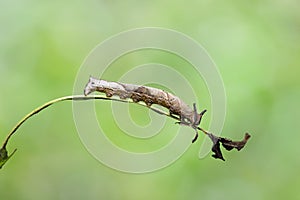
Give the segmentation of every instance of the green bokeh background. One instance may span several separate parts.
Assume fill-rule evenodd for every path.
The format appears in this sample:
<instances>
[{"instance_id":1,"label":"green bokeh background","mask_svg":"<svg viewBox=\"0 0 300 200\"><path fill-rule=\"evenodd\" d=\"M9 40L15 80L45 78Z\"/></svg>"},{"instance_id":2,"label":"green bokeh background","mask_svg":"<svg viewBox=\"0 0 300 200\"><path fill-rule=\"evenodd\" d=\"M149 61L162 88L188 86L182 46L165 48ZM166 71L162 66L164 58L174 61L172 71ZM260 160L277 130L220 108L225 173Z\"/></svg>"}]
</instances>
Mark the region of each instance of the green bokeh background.
<instances>
[{"instance_id":1,"label":"green bokeh background","mask_svg":"<svg viewBox=\"0 0 300 200\"><path fill-rule=\"evenodd\" d=\"M154 26L173 29L184 33L195 39L205 47L217 65L223 78L227 96L227 116L222 135L239 139L245 131L249 131L253 136L244 150L240 152L225 153L226 162L215 160L209 156L202 160L198 160L199 142L192 146L179 160L169 167L153 173L139 175L127 174L115 171L99 163L89 154L81 143L76 131L72 116L71 103L63 103L51 108L35 117L23 126L10 142L8 149L18 148L18 152L4 167L0 172L0 199L185 199L295 199L300 198L299 188L300 184L299 128L300 110L299 104L300 94L299 64L300 46L300 21L299 2L295 0L259 1L178 1L133 1L47 1L27 0L13 1L1 0L0 5L0 135L1 142L13 125L27 112L50 99L71 94L76 74L84 58L98 43L119 32L137 27Z\"/></svg>"}]
</instances>

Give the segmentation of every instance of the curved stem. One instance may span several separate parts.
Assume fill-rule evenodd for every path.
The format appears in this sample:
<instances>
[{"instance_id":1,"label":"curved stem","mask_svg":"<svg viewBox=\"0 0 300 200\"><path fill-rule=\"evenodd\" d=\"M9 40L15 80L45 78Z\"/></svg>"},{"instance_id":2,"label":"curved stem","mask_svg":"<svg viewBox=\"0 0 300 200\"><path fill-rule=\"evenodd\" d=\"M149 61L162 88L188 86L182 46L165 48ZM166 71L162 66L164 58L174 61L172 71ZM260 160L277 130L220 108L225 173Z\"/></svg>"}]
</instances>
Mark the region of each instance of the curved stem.
<instances>
[{"instance_id":1,"label":"curved stem","mask_svg":"<svg viewBox=\"0 0 300 200\"><path fill-rule=\"evenodd\" d=\"M18 122L13 128L6 138L2 146L2 147L4 150L9 140L14 133L19 129L21 125L34 115L45 109L50 106L56 103L64 101L72 101L89 100L96 99L111 100L125 102L124 100L114 99L109 99L109 98L98 95L90 96L79 95L76 95L72 96L66 96L55 99L50 101L35 109L29 113Z\"/></svg>"},{"instance_id":2,"label":"curved stem","mask_svg":"<svg viewBox=\"0 0 300 200\"><path fill-rule=\"evenodd\" d=\"M6 138L0 150L0 170L3 166L11 157L16 152L16 148L9 156L6 147L10 139L16 132L21 126L23 124L30 118L43 110L56 103L66 101L76 101L93 100L98 99L116 101L121 102L132 103L136 103L136 102L128 100L121 99L117 99L103 96L99 95L90 96L80 95L73 95L71 96L66 96L55 99L50 101L35 109L22 118L13 128ZM224 138L218 137L200 127L196 127L192 125L185 123L179 117L163 111L159 109L149 106L145 104L137 103L137 104L148 108L153 111L157 113L174 119L180 122L175 123L191 126L197 132L192 142L195 142L198 136L197 130L199 130L210 137L214 144L212 150L215 154L212 157L218 158L224 160L220 148L220 142L224 146L226 150L230 150L234 148L239 150L243 148L250 136L247 133L242 141L234 141ZM205 109L202 113L201 117L206 111ZM194 109L196 112L195 103L194 105Z\"/></svg>"},{"instance_id":3,"label":"curved stem","mask_svg":"<svg viewBox=\"0 0 300 200\"><path fill-rule=\"evenodd\" d=\"M13 156L16 150L16 148L9 156L6 147L10 139L22 125L23 124L30 118L36 114L37 114L43 110L54 104L65 101L75 101L94 100L96 99L107 100L130 103L135 103L136 105L136 102L130 101L130 99L125 100L106 97L99 95L90 96L78 95L75 95L71 96L66 96L55 99L50 101L35 109L22 118L13 128L7 136L0 150L0 170L6 162ZM163 111L157 108L150 107L145 104L137 103L138 104L142 106L146 107L153 111L157 113L174 119L180 121L180 118L169 113ZM200 130L206 134L210 134L208 132L199 127L196 129ZM194 142L197 138L196 138L192 141Z\"/></svg>"},{"instance_id":4,"label":"curved stem","mask_svg":"<svg viewBox=\"0 0 300 200\"><path fill-rule=\"evenodd\" d=\"M22 118L13 128L7 136L4 142L3 141L2 149L5 149L10 139L21 126L24 123L30 118L34 115L37 114L43 110L56 103L66 101L77 101L92 100L96 99L107 100L130 103L136 103L132 101L128 100L117 99L106 97L99 95L88 96L80 95L75 95L71 96L66 96L55 99L50 101L35 109ZM177 117L164 112L156 108L150 107L146 105L138 103L140 105L146 107L159 114L167 116L172 118L176 120L180 119ZM201 128L198 130L202 130Z\"/></svg>"}]
</instances>

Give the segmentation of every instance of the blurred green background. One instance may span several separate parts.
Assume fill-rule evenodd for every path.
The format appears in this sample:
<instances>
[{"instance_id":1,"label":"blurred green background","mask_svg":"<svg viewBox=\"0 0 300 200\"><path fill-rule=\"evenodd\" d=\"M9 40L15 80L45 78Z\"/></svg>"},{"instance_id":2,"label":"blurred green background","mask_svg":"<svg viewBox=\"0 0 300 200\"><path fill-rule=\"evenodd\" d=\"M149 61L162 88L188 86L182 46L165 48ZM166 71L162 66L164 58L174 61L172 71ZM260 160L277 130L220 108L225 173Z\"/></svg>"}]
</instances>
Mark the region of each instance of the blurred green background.
<instances>
[{"instance_id":1,"label":"blurred green background","mask_svg":"<svg viewBox=\"0 0 300 200\"><path fill-rule=\"evenodd\" d=\"M208 156L203 160L198 160L199 142L192 146L179 160L169 167L153 173L139 175L127 174L115 171L99 163L89 154L81 143L76 131L72 116L71 103L62 103L43 112L26 123L11 140L8 149L18 148L18 152L4 167L0 172L0 199L177 199L300 199L299 187L300 183L299 129L300 110L299 106L300 92L299 65L300 45L300 22L299 1L294 0L260 1L161 1L107 1L48 1L26 0L14 1L0 0L0 91L0 140L4 140L8 132L21 117L32 109L53 98L71 94L76 74L83 60L95 45L109 37L122 31L137 27L154 26L173 29L184 33L195 39L205 47L219 68L224 81L227 97L227 115L223 135L231 138L240 139L245 131L249 131L253 136L244 150L240 152L225 152L226 162L218 161Z\"/></svg>"}]
</instances>

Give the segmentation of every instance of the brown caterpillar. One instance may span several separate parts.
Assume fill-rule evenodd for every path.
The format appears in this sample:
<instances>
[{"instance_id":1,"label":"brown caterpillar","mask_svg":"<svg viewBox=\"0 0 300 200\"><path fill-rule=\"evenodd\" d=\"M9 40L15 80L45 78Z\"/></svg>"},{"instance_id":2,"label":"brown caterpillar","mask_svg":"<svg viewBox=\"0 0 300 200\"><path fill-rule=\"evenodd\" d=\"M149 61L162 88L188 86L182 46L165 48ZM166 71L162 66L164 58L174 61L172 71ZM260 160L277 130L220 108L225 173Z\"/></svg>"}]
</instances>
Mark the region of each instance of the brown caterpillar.
<instances>
[{"instance_id":1,"label":"brown caterpillar","mask_svg":"<svg viewBox=\"0 0 300 200\"><path fill-rule=\"evenodd\" d=\"M193 109L191 108L184 102L178 97L170 93L163 90L151 87L145 86L140 86L132 84L128 84L116 82L112 82L91 77L90 76L89 81L85 87L84 91L84 95L86 96L95 91L105 93L107 97L117 96L123 101L126 99L132 99L136 103L141 101L145 103L147 107L158 113L171 117L177 120L179 120L178 124L189 126L193 128L196 132L195 136L192 141L193 144L197 140L198 136L197 129L203 132L213 141L213 146L212 150L215 154L212 157L217 158L224 160L220 148L220 142L225 149L229 151L236 147L237 150L241 150L247 142L250 136L247 132L244 138L242 141L232 141L232 140L216 136L210 133L199 127L202 117L206 111L206 109L199 113L197 113L196 104L193 104ZM151 107L152 104L156 104L166 108L169 110L169 115L161 111Z\"/></svg>"},{"instance_id":2,"label":"brown caterpillar","mask_svg":"<svg viewBox=\"0 0 300 200\"><path fill-rule=\"evenodd\" d=\"M107 97L111 97L115 95L120 97L120 99L126 99L130 98L136 103L143 101L149 108L152 104L156 104L164 107L169 110L169 114L173 116L176 115L180 118L180 124L189 126L196 130L198 129L197 128L201 121L201 119L206 110L202 111L201 113L197 113L196 105L194 104L192 109L184 102L176 96L170 93L163 90L151 87L145 86L140 86L132 84L128 84L103 80L90 77L89 81L85 87L84 94L87 95L95 91L105 93ZM192 142L196 141L198 135L197 130L196 135Z\"/></svg>"}]
</instances>

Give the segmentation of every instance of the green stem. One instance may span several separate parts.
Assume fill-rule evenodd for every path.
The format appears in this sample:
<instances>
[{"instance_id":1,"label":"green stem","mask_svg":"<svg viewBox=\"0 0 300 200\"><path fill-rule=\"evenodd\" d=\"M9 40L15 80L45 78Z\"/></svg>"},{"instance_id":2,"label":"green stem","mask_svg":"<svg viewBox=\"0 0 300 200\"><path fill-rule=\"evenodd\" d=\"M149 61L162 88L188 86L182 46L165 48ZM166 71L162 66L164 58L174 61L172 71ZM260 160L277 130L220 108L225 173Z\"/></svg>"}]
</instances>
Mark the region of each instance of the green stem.
<instances>
[{"instance_id":1,"label":"green stem","mask_svg":"<svg viewBox=\"0 0 300 200\"><path fill-rule=\"evenodd\" d=\"M99 95L89 96L79 95L75 95L73 96L66 96L55 99L50 101L35 109L22 118L13 128L9 134L7 136L2 146L2 149L5 149L12 135L14 135L16 131L20 128L20 126L24 123L30 118L34 115L37 114L43 110L56 103L66 101L75 101L92 100L96 99L109 100L123 102L130 103L134 103L134 102L126 100L119 99L115 99L106 97ZM174 119L179 120L180 119L172 115L166 113L160 110L155 108L149 107L146 105L137 103L140 105L148 108L160 114L170 117Z\"/></svg>"},{"instance_id":2,"label":"green stem","mask_svg":"<svg viewBox=\"0 0 300 200\"><path fill-rule=\"evenodd\" d=\"M6 147L10 139L16 132L21 126L23 124L30 118L36 114L37 114L43 110L54 104L65 101L76 101L93 100L98 99L105 100L109 100L121 102L131 103L135 103L135 102L128 100L110 98L99 95L89 96L79 95L76 95L72 96L66 96L55 99L50 101L35 109L22 118L13 128L7 136L0 150L0 170L2 167L12 156L15 153L16 149L14 150L12 154L8 155L8 153L6 149ZM148 105L137 103L140 105L148 108L157 113L174 119L180 121L179 117L174 116L159 109L147 106ZM200 130L205 133L207 133L206 131L201 128L198 127L198 130Z\"/></svg>"},{"instance_id":3,"label":"green stem","mask_svg":"<svg viewBox=\"0 0 300 200\"><path fill-rule=\"evenodd\" d=\"M112 100L105 97L96 95L94 96L74 95L76 96L66 96L52 100L35 109L29 113L18 122L11 131L6 138L2 146L3 149L5 149L8 142L13 134L19 129L21 125L34 115L45 109L50 106L56 103L64 101L73 101L90 100L95 99ZM115 100L119 101L118 99L112 99ZM123 100L119 100L121 101Z\"/></svg>"}]
</instances>

